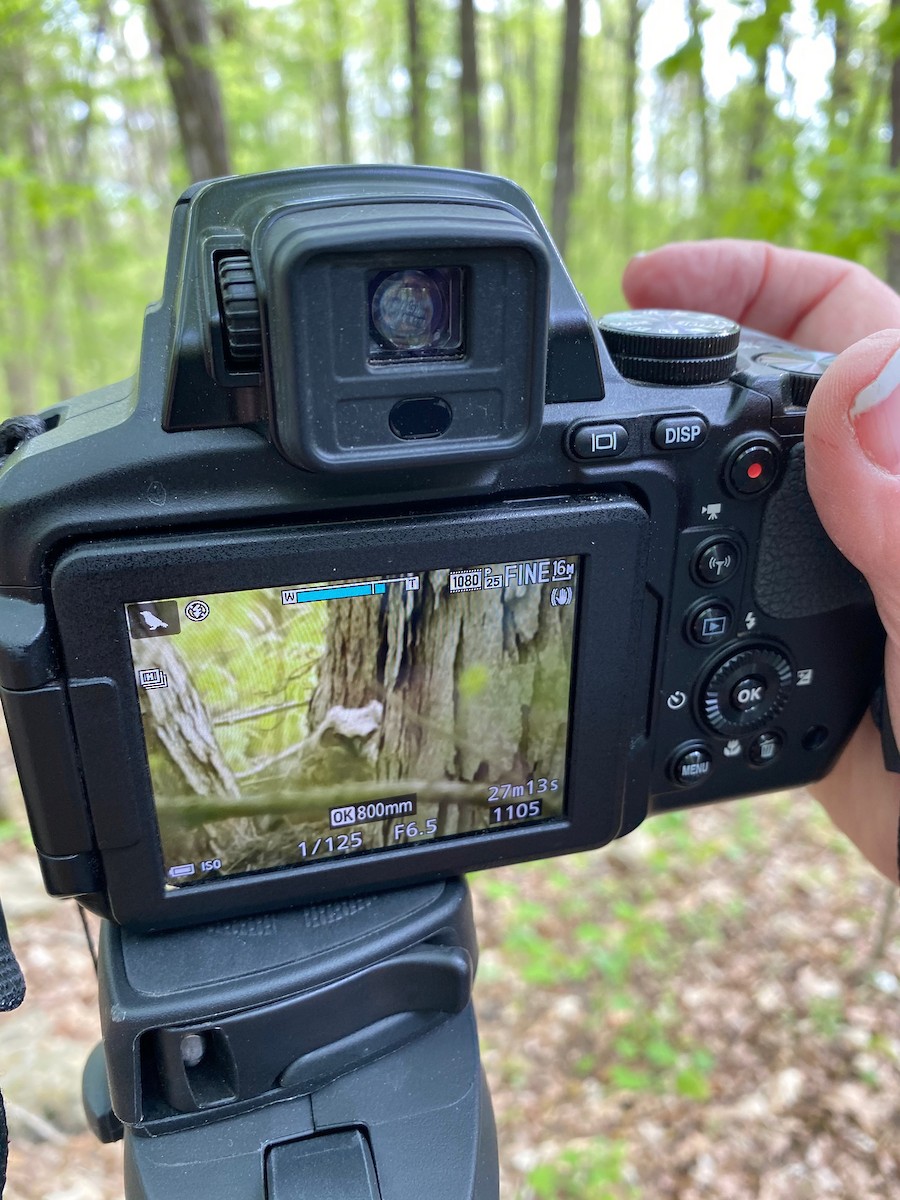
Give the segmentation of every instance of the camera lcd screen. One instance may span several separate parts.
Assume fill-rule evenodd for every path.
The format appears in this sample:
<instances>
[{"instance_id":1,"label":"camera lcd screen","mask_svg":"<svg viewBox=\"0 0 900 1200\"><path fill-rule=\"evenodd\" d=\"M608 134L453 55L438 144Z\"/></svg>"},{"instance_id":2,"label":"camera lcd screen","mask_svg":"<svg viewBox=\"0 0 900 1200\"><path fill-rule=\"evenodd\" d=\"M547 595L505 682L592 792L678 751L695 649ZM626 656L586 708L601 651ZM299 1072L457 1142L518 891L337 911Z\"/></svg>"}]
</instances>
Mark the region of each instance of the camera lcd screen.
<instances>
[{"instance_id":1,"label":"camera lcd screen","mask_svg":"<svg viewBox=\"0 0 900 1200\"><path fill-rule=\"evenodd\" d=\"M572 556L139 602L125 607L168 888L270 869L299 867L338 856L388 852L416 844L559 818L564 815L573 649L580 559Z\"/></svg>"}]
</instances>

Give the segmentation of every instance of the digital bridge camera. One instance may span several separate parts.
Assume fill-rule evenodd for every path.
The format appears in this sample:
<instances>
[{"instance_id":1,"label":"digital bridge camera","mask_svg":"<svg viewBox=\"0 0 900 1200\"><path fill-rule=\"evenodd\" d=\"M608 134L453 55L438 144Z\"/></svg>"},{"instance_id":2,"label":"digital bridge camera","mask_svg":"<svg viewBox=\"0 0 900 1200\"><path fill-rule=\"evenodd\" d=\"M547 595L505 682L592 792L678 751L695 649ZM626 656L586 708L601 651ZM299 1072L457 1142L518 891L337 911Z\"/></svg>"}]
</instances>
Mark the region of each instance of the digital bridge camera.
<instances>
[{"instance_id":1,"label":"digital bridge camera","mask_svg":"<svg viewBox=\"0 0 900 1200\"><path fill-rule=\"evenodd\" d=\"M600 846L633 830L648 814L806 783L826 773L866 708L880 676L883 635L866 584L825 537L804 487L804 406L830 357L794 348L712 315L652 310L591 317L528 197L505 180L443 169L356 167L293 171L197 184L176 205L162 301L148 310L137 377L59 406L0 470L0 690L46 885L116 923L120 975L105 984L108 1006L121 1014L124 987L137 1007L134 961L162 943L139 934L221 921L270 914L306 905L305 930L350 918L385 889L455 877L469 870ZM107 1064L119 1120L179 1129L195 1114L285 1088L282 1070L243 1091L238 1042L223 1035L223 1001L203 971L208 990L192 1009L186 984L165 1013L132 1025ZM191 974L199 931L158 935L192 948L181 967ZM363 1126L382 1190L385 1155ZM317 1070L290 1077L299 1096L321 1079ZM130 1082L115 1084L115 1056L131 1060ZM189 1031L215 1008L217 1034Z\"/></svg>"}]
</instances>

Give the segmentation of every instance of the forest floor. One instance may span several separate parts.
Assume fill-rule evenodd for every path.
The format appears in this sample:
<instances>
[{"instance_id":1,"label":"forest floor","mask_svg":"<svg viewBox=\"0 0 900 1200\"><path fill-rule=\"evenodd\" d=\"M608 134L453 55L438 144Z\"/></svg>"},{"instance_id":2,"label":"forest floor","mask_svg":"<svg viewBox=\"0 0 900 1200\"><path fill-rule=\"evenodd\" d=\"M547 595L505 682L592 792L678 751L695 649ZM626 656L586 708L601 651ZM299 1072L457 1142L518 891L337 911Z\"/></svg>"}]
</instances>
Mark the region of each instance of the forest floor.
<instances>
[{"instance_id":1,"label":"forest floor","mask_svg":"<svg viewBox=\"0 0 900 1200\"><path fill-rule=\"evenodd\" d=\"M802 795L784 795L656 820L607 851L473 876L482 955L476 992L484 1059L496 1110L505 1200L804 1200L885 1198L900 1194L900 919L894 917L892 892L833 831L812 802ZM8 1102L12 1139L7 1200L121 1200L121 1149L98 1144L86 1130L80 1102L81 1064L98 1037L93 969L75 907L46 899L21 825L14 819L0 844L0 892L28 984L28 998L17 1014L0 1016L0 1079ZM0 739L0 799L7 813L20 811L8 746Z\"/></svg>"}]
</instances>

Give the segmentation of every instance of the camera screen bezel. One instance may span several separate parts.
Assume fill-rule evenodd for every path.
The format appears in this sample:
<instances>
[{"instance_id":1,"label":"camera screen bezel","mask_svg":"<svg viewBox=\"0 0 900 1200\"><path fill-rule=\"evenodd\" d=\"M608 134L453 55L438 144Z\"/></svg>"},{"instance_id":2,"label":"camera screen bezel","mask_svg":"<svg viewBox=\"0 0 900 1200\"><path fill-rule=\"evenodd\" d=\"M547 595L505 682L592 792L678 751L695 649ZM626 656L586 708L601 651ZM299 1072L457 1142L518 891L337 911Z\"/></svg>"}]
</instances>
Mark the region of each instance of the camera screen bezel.
<instances>
[{"instance_id":1,"label":"camera screen bezel","mask_svg":"<svg viewBox=\"0 0 900 1200\"><path fill-rule=\"evenodd\" d=\"M148 929L216 919L458 874L470 870L606 844L620 831L627 757L621 752L646 706L646 696L622 695L622 680L635 680L630 667L640 626L648 516L635 501L619 496L584 501L521 502L423 515L307 524L278 528L171 535L76 546L64 554L52 572L51 589L69 685L77 744L112 915L121 924ZM124 605L148 597L214 593L319 581L332 575L342 578L558 556L579 555L581 563L571 690L566 814L561 818L368 854L226 878L191 888L165 889L161 850Z\"/></svg>"}]
</instances>

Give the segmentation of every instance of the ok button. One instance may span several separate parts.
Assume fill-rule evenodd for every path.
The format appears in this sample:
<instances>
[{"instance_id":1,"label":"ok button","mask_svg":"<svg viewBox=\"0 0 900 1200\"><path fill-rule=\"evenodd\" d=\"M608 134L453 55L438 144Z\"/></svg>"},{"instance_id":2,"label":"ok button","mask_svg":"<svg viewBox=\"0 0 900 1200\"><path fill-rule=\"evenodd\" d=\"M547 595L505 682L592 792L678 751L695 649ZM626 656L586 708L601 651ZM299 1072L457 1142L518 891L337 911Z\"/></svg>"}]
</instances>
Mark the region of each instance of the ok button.
<instances>
[{"instance_id":1,"label":"ok button","mask_svg":"<svg viewBox=\"0 0 900 1200\"><path fill-rule=\"evenodd\" d=\"M765 703L769 689L765 680L759 676L748 676L737 683L731 691L730 700L735 709L743 713L751 713Z\"/></svg>"}]
</instances>

